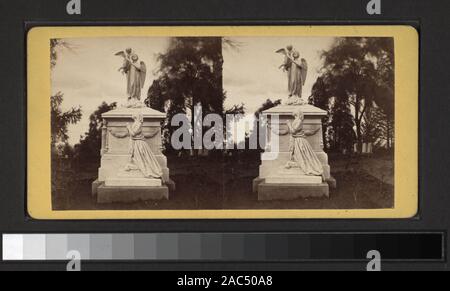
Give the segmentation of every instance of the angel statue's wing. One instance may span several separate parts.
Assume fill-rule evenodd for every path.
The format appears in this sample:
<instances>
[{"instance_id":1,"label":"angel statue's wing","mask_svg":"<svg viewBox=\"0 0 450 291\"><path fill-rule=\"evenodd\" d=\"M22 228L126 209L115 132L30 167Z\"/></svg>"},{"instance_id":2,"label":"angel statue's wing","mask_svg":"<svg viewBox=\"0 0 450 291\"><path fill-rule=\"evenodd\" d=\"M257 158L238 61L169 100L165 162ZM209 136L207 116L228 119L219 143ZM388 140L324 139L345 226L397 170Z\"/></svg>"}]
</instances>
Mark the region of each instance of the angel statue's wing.
<instances>
[{"instance_id":1,"label":"angel statue's wing","mask_svg":"<svg viewBox=\"0 0 450 291\"><path fill-rule=\"evenodd\" d=\"M306 60L302 58L301 61L302 66L301 75L302 73L303 86L304 86L306 81L308 70L308 65Z\"/></svg>"},{"instance_id":2,"label":"angel statue's wing","mask_svg":"<svg viewBox=\"0 0 450 291\"><path fill-rule=\"evenodd\" d=\"M147 71L146 66L144 62L140 62L140 79L142 88L144 87L145 79L146 79L146 75Z\"/></svg>"},{"instance_id":3,"label":"angel statue's wing","mask_svg":"<svg viewBox=\"0 0 450 291\"><path fill-rule=\"evenodd\" d=\"M276 53L280 53L284 55L287 55L287 52L285 48L284 48L277 50Z\"/></svg>"},{"instance_id":4,"label":"angel statue's wing","mask_svg":"<svg viewBox=\"0 0 450 291\"><path fill-rule=\"evenodd\" d=\"M120 56L124 58L126 58L126 55L124 51L121 51L117 53L116 52L115 56Z\"/></svg>"}]
</instances>

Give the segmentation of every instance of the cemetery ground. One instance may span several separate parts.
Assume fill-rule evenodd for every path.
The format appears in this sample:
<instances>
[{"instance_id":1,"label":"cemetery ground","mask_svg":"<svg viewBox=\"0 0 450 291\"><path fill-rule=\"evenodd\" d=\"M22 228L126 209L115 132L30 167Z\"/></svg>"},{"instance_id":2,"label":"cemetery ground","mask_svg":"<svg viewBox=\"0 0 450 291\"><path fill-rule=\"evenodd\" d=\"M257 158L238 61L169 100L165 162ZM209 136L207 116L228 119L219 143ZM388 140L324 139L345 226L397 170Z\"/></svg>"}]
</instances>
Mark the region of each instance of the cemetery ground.
<instances>
[{"instance_id":1,"label":"cemetery ground","mask_svg":"<svg viewBox=\"0 0 450 291\"><path fill-rule=\"evenodd\" d=\"M84 165L76 169L67 166L65 170L59 169L53 175L52 187L53 191L52 200L54 210L205 210L228 209L382 209L394 207L394 170L392 154L376 154L372 156L355 156L351 157L338 154L329 154L332 175L337 181L337 189L330 188L330 198L299 199L291 201L270 201L258 202L257 194L252 192L252 181L258 174L260 161L254 158L240 157L227 158L221 157L181 157L168 156L171 178L176 184L176 190L170 192L170 201L143 201L135 203L98 204L91 194L91 184L97 177L97 165Z\"/></svg>"}]
</instances>

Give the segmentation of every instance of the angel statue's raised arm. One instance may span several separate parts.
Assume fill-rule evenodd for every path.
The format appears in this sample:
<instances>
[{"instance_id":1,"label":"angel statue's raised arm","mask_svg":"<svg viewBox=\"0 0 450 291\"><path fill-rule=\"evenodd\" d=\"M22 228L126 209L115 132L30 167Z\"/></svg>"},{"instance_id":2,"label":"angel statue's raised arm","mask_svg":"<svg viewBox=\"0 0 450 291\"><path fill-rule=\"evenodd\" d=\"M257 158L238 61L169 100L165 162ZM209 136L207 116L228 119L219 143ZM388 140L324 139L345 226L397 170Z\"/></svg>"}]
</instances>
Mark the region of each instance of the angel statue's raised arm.
<instances>
[{"instance_id":1,"label":"angel statue's raised arm","mask_svg":"<svg viewBox=\"0 0 450 291\"><path fill-rule=\"evenodd\" d=\"M293 47L294 46L290 45L285 48L280 49L275 52L278 53L279 53L284 55L285 57L284 63L282 65L281 64L279 68L282 69L287 72L288 71L290 70L291 64L291 59L293 51Z\"/></svg>"},{"instance_id":2,"label":"angel statue's raised arm","mask_svg":"<svg viewBox=\"0 0 450 291\"><path fill-rule=\"evenodd\" d=\"M123 58L123 63L121 67L120 67L118 71L124 73L122 74L126 74L129 71L130 67L131 61L130 57L132 53L132 49L129 48L124 51L121 51L115 54L115 56L119 56Z\"/></svg>"}]
</instances>

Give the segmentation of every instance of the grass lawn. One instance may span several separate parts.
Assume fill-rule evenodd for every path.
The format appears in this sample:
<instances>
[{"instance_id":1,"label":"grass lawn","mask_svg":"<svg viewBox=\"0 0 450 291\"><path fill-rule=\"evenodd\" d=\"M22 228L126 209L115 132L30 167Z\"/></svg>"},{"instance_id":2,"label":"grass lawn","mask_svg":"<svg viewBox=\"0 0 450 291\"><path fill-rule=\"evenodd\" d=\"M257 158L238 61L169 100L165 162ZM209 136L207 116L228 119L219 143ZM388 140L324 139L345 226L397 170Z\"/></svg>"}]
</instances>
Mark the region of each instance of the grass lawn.
<instances>
[{"instance_id":1,"label":"grass lawn","mask_svg":"<svg viewBox=\"0 0 450 291\"><path fill-rule=\"evenodd\" d=\"M176 191L170 191L170 201L150 201L126 204L109 204L105 205L97 204L95 198L91 194L91 184L97 177L96 167L84 167L90 170L67 170L63 172L57 172L54 182L55 190L53 194L53 209L58 210L153 210L173 209L196 210L233 209L377 209L394 207L393 164L392 159L380 157L376 158L359 158L351 160L341 156L330 156L330 163L333 177L337 180L337 189L330 189L330 198L302 199L291 201L280 201L258 202L257 194L252 192L252 180L258 176L259 162L213 161L207 158L185 159L169 158L169 167L171 171L171 178L176 184Z\"/></svg>"}]
</instances>

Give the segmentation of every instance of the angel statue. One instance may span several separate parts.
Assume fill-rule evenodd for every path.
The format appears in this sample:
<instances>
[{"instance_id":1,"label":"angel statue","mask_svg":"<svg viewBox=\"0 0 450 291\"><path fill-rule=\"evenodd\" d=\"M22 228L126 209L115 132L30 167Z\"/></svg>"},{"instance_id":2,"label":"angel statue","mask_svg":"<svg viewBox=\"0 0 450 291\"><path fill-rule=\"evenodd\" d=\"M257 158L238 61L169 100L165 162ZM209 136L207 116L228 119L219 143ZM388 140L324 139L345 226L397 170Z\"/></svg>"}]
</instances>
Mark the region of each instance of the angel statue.
<instances>
[{"instance_id":1,"label":"angel statue","mask_svg":"<svg viewBox=\"0 0 450 291\"><path fill-rule=\"evenodd\" d=\"M146 77L146 66L143 61L139 62L139 57L132 51L133 50L129 48L123 51L116 53L116 56L121 56L124 61L122 67L118 70L127 76L127 90L128 102L127 107L143 107L142 101L140 103L141 95L141 91L144 86L145 81Z\"/></svg>"},{"instance_id":2,"label":"angel statue","mask_svg":"<svg viewBox=\"0 0 450 291\"><path fill-rule=\"evenodd\" d=\"M145 140L142 128L144 119L142 113L135 113L132 117L134 122L131 124L127 124L127 128L130 136L130 145L129 152L131 155L129 163L126 165L125 170L127 171L140 170L145 178L163 179L163 174L162 169L156 157Z\"/></svg>"},{"instance_id":3,"label":"angel statue","mask_svg":"<svg viewBox=\"0 0 450 291\"><path fill-rule=\"evenodd\" d=\"M324 171L322 164L311 146L305 137L314 135L321 129L311 130L307 130L303 128L304 115L300 108L293 112L294 117L294 121L290 121L287 125L291 136L289 150L290 158L285 167L287 169L295 168L300 170L302 174L309 176L323 176Z\"/></svg>"},{"instance_id":4,"label":"angel statue","mask_svg":"<svg viewBox=\"0 0 450 291\"><path fill-rule=\"evenodd\" d=\"M303 105L307 103L302 99L302 89L305 84L308 68L307 62L303 58L299 60L300 56L299 52L295 51L292 46L289 46L285 49L281 49L276 52L285 55L285 61L280 67L287 73L288 77L288 84L289 98L286 102L286 105Z\"/></svg>"}]
</instances>

